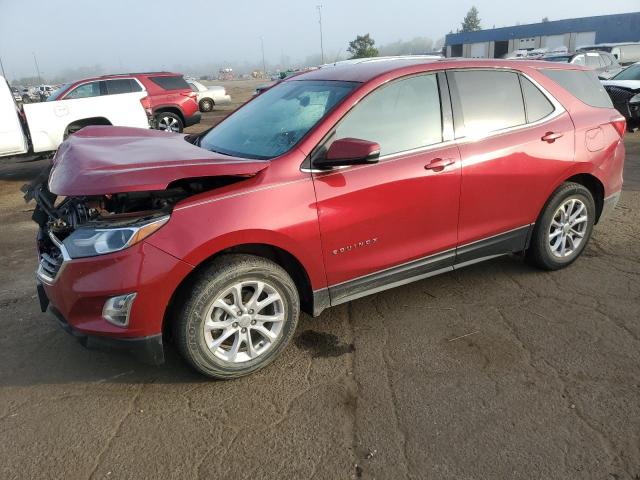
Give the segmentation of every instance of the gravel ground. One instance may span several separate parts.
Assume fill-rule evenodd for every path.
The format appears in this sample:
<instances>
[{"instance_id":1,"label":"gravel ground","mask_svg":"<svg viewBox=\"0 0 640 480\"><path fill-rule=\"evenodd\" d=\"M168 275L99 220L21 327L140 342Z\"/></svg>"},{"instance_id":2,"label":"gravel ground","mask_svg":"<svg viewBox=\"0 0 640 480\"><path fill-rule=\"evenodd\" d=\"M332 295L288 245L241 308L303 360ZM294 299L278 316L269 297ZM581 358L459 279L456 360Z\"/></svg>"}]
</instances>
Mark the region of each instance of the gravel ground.
<instances>
[{"instance_id":1,"label":"gravel ground","mask_svg":"<svg viewBox=\"0 0 640 480\"><path fill-rule=\"evenodd\" d=\"M171 347L164 367L145 367L126 354L87 351L39 311L34 290L35 257L30 209L22 200L17 188L41 168L43 161L0 163L0 225L0 479L102 478L306 478L569 479L638 480L640 472L640 133L627 136L628 153L625 190L612 218L598 226L582 258L566 270L549 273L532 270L515 257L507 257L395 289L328 310L317 320L304 316L293 344L272 366L248 378L225 382L208 381L189 370ZM217 122L232 106L205 116L201 128ZM251 84L234 97L249 96Z\"/></svg>"}]
</instances>

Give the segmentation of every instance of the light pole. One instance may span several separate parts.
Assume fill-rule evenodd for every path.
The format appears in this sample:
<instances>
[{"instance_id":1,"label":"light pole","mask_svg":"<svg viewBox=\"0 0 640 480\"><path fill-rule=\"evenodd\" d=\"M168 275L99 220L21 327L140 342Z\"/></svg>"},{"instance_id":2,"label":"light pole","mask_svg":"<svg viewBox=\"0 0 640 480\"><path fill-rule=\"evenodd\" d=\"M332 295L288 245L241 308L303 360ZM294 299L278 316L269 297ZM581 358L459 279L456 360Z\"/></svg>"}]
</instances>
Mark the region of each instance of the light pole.
<instances>
[{"instance_id":1,"label":"light pole","mask_svg":"<svg viewBox=\"0 0 640 480\"><path fill-rule=\"evenodd\" d=\"M262 57L263 71L263 75L266 75L266 66L264 49L264 45L263 36L260 36L261 44Z\"/></svg>"},{"instance_id":2,"label":"light pole","mask_svg":"<svg viewBox=\"0 0 640 480\"><path fill-rule=\"evenodd\" d=\"M42 80L37 60L35 53L36 52L32 52L36 69L37 75L39 80L39 84L42 85Z\"/></svg>"},{"instance_id":3,"label":"light pole","mask_svg":"<svg viewBox=\"0 0 640 480\"><path fill-rule=\"evenodd\" d=\"M321 64L324 64L324 57L323 42L322 21L322 6L321 4L316 6L317 10L318 10L319 20L320 37L321 55Z\"/></svg>"}]
</instances>

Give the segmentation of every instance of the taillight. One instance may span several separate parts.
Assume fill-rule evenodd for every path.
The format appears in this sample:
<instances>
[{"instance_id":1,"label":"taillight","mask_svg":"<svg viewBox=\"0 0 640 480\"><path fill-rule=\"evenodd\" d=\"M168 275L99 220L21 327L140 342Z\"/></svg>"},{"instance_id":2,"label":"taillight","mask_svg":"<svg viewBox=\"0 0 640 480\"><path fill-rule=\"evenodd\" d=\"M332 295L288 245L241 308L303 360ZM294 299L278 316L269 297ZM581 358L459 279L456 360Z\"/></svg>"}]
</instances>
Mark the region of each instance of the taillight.
<instances>
[{"instance_id":1,"label":"taillight","mask_svg":"<svg viewBox=\"0 0 640 480\"><path fill-rule=\"evenodd\" d=\"M181 95L195 99L196 97L197 99L197 93L195 92L180 92Z\"/></svg>"},{"instance_id":2,"label":"taillight","mask_svg":"<svg viewBox=\"0 0 640 480\"><path fill-rule=\"evenodd\" d=\"M621 137L623 137L626 130L626 119L622 116L616 116L611 118L611 123Z\"/></svg>"},{"instance_id":3,"label":"taillight","mask_svg":"<svg viewBox=\"0 0 640 480\"><path fill-rule=\"evenodd\" d=\"M146 96L142 98L141 97L140 102L148 115L152 115L151 102L148 96Z\"/></svg>"}]
</instances>

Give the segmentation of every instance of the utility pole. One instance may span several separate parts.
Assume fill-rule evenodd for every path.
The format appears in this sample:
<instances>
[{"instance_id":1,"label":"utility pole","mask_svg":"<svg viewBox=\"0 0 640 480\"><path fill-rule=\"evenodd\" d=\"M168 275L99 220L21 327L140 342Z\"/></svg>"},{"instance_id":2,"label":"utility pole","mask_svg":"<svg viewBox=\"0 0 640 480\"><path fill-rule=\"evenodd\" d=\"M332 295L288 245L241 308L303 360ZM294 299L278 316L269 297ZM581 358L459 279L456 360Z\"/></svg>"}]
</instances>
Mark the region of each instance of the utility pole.
<instances>
[{"instance_id":1,"label":"utility pole","mask_svg":"<svg viewBox=\"0 0 640 480\"><path fill-rule=\"evenodd\" d=\"M36 52L32 52L36 69L37 75L39 80L39 84L42 85L42 80L37 60L35 53Z\"/></svg>"},{"instance_id":2,"label":"utility pole","mask_svg":"<svg viewBox=\"0 0 640 480\"><path fill-rule=\"evenodd\" d=\"M263 75L266 75L266 66L264 49L264 45L263 36L260 36L261 43L262 57L263 71Z\"/></svg>"},{"instance_id":3,"label":"utility pole","mask_svg":"<svg viewBox=\"0 0 640 480\"><path fill-rule=\"evenodd\" d=\"M322 22L322 4L316 6L317 10L318 10L319 20L320 37L321 55L321 64L325 64L324 57L323 41Z\"/></svg>"}]
</instances>

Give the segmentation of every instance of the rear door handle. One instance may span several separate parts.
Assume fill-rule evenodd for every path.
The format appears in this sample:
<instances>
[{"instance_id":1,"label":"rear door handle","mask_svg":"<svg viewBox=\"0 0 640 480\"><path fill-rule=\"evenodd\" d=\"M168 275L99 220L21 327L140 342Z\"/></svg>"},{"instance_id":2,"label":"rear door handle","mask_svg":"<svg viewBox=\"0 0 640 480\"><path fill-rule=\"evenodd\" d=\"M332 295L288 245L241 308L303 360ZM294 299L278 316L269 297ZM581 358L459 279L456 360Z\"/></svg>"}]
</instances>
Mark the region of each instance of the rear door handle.
<instances>
[{"instance_id":1,"label":"rear door handle","mask_svg":"<svg viewBox=\"0 0 640 480\"><path fill-rule=\"evenodd\" d=\"M435 172L443 171L445 167L451 165L455 163L455 159L449 158L435 158L428 163L424 168L428 170L432 170Z\"/></svg>"},{"instance_id":2,"label":"rear door handle","mask_svg":"<svg viewBox=\"0 0 640 480\"><path fill-rule=\"evenodd\" d=\"M541 140L546 142L548 143L552 143L556 140L562 137L564 135L561 133L547 132L542 138L541 136Z\"/></svg>"}]
</instances>

